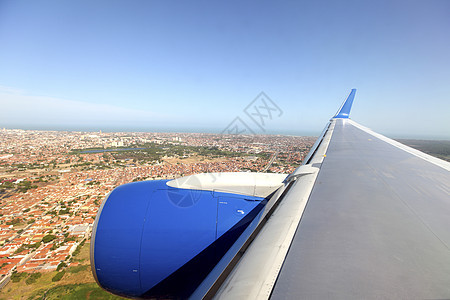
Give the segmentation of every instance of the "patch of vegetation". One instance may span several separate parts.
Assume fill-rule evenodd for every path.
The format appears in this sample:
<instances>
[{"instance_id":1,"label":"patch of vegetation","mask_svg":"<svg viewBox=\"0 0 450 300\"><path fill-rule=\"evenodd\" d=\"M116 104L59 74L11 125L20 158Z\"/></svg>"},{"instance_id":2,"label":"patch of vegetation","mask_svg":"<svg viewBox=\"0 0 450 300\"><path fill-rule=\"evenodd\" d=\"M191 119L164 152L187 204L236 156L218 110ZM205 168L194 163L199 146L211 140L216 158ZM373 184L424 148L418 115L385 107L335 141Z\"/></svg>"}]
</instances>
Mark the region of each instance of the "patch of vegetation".
<instances>
[{"instance_id":1,"label":"patch of vegetation","mask_svg":"<svg viewBox=\"0 0 450 300\"><path fill-rule=\"evenodd\" d=\"M17 254L27 249L37 249L41 244L41 242L37 242L33 244L24 244L17 249L14 253L15 254Z\"/></svg>"},{"instance_id":2,"label":"patch of vegetation","mask_svg":"<svg viewBox=\"0 0 450 300\"><path fill-rule=\"evenodd\" d=\"M24 279L27 275L27 273L21 272L15 272L13 273L12 273L11 277L11 281L14 282L20 282L23 277Z\"/></svg>"},{"instance_id":3,"label":"patch of vegetation","mask_svg":"<svg viewBox=\"0 0 450 300\"><path fill-rule=\"evenodd\" d=\"M261 152L254 155L257 156L259 158L267 160L270 159L271 156L272 154L273 153Z\"/></svg>"},{"instance_id":4,"label":"patch of vegetation","mask_svg":"<svg viewBox=\"0 0 450 300\"><path fill-rule=\"evenodd\" d=\"M74 236L72 236L68 237L68 236L64 238L64 243L66 243L72 241L76 241L77 238Z\"/></svg>"},{"instance_id":5,"label":"patch of vegetation","mask_svg":"<svg viewBox=\"0 0 450 300\"><path fill-rule=\"evenodd\" d=\"M82 271L87 270L90 268L90 265L80 265L72 267L71 267L67 269L68 272L73 274L78 273Z\"/></svg>"},{"instance_id":6,"label":"patch of vegetation","mask_svg":"<svg viewBox=\"0 0 450 300\"><path fill-rule=\"evenodd\" d=\"M93 181L89 181L86 185L98 185L101 183L99 181L91 180Z\"/></svg>"},{"instance_id":7,"label":"patch of vegetation","mask_svg":"<svg viewBox=\"0 0 450 300\"><path fill-rule=\"evenodd\" d=\"M42 238L42 242L45 243L51 242L52 241L56 239L56 236L51 234L49 234L47 235Z\"/></svg>"},{"instance_id":8,"label":"patch of vegetation","mask_svg":"<svg viewBox=\"0 0 450 300\"><path fill-rule=\"evenodd\" d=\"M56 217L57 213L55 210L50 210L52 211L49 211L45 214L48 215L55 215Z\"/></svg>"},{"instance_id":9,"label":"patch of vegetation","mask_svg":"<svg viewBox=\"0 0 450 300\"><path fill-rule=\"evenodd\" d=\"M1 186L2 189L13 189L15 187L13 183L10 181L3 181L2 185Z\"/></svg>"},{"instance_id":10,"label":"patch of vegetation","mask_svg":"<svg viewBox=\"0 0 450 300\"><path fill-rule=\"evenodd\" d=\"M33 244L31 244L23 245L27 248L34 249L40 248L39 247L41 244L41 242L37 242Z\"/></svg>"},{"instance_id":11,"label":"patch of vegetation","mask_svg":"<svg viewBox=\"0 0 450 300\"><path fill-rule=\"evenodd\" d=\"M61 209L58 214L60 215L69 214L70 216L71 212L70 214L70 209L68 208L64 209Z\"/></svg>"},{"instance_id":12,"label":"patch of vegetation","mask_svg":"<svg viewBox=\"0 0 450 300\"><path fill-rule=\"evenodd\" d=\"M22 219L16 218L12 220L7 222L6 221L6 225L11 225L15 226L19 224L20 224L21 220Z\"/></svg>"},{"instance_id":13,"label":"patch of vegetation","mask_svg":"<svg viewBox=\"0 0 450 300\"><path fill-rule=\"evenodd\" d=\"M198 147L197 151L198 155L210 157L214 158L215 157L232 157L241 156L242 154L240 153L222 150L221 150L216 147Z\"/></svg>"},{"instance_id":14,"label":"patch of vegetation","mask_svg":"<svg viewBox=\"0 0 450 300\"><path fill-rule=\"evenodd\" d=\"M123 299L123 298L113 295L103 290L95 283L89 283L87 284L74 284L57 286L47 290L40 290L34 293L29 299L46 299L50 300L57 299L68 300L89 299L94 300L101 299L112 300L119 299Z\"/></svg>"},{"instance_id":15,"label":"patch of vegetation","mask_svg":"<svg viewBox=\"0 0 450 300\"><path fill-rule=\"evenodd\" d=\"M60 271L62 272L59 272L52 278L52 282L56 282L61 280L65 273L65 271Z\"/></svg>"},{"instance_id":16,"label":"patch of vegetation","mask_svg":"<svg viewBox=\"0 0 450 300\"><path fill-rule=\"evenodd\" d=\"M73 257L77 256L80 253L81 249L83 246L85 242L85 240L83 240L77 247L73 253L72 254Z\"/></svg>"},{"instance_id":17,"label":"patch of vegetation","mask_svg":"<svg viewBox=\"0 0 450 300\"><path fill-rule=\"evenodd\" d=\"M26 282L27 286L28 285L35 283L37 280L38 279L42 276L42 274L38 272L39 273L33 273L27 278L25 282Z\"/></svg>"},{"instance_id":18,"label":"patch of vegetation","mask_svg":"<svg viewBox=\"0 0 450 300\"><path fill-rule=\"evenodd\" d=\"M67 264L63 262L62 262L60 263L59 263L56 270L59 271L63 268L68 266L67 265Z\"/></svg>"},{"instance_id":19,"label":"patch of vegetation","mask_svg":"<svg viewBox=\"0 0 450 300\"><path fill-rule=\"evenodd\" d=\"M27 180L20 182L17 185L16 183L16 187L20 192L25 193L30 189L34 189L38 187L37 185L32 185L30 181L25 181Z\"/></svg>"}]
</instances>

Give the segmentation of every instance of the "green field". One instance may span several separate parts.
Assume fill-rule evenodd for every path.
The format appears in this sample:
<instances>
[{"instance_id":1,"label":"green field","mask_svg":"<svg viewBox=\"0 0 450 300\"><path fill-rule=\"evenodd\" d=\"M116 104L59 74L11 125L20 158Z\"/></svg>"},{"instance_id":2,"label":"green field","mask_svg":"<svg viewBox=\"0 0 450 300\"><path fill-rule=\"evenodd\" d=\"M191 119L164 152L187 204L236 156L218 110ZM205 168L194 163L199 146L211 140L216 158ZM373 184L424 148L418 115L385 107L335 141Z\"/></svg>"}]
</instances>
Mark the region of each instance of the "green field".
<instances>
[{"instance_id":1,"label":"green field","mask_svg":"<svg viewBox=\"0 0 450 300\"><path fill-rule=\"evenodd\" d=\"M80 265L66 268L63 270L64 274L59 281L52 281L58 271L31 274L25 273L18 273L20 278L18 282L9 282L0 292L0 300L21 299L28 299L32 300L39 299L125 299L113 295L103 290L96 284L91 272L89 257L89 243L85 243L78 253L72 260L81 264Z\"/></svg>"},{"instance_id":2,"label":"green field","mask_svg":"<svg viewBox=\"0 0 450 300\"><path fill-rule=\"evenodd\" d=\"M37 291L26 299L32 300L45 299L51 300L56 299L74 300L83 299L123 299L123 298L115 296L103 290L95 283L89 283L85 284L75 284L56 286L52 288L45 290L45 289Z\"/></svg>"}]
</instances>

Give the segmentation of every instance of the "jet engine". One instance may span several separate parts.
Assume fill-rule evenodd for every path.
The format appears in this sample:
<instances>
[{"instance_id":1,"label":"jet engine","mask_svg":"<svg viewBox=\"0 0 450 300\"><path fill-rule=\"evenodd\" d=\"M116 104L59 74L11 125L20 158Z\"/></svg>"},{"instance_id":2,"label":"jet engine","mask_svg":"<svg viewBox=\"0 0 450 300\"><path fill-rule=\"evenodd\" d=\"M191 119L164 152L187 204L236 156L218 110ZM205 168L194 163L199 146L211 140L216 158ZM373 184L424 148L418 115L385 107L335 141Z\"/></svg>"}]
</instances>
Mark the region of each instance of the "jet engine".
<instances>
[{"instance_id":1,"label":"jet engine","mask_svg":"<svg viewBox=\"0 0 450 300\"><path fill-rule=\"evenodd\" d=\"M116 188L106 197L99 210L94 224L91 241L91 266L93 274L98 284L107 291L121 296L137 298L186 298L193 294L220 264L231 250L236 249L236 242L244 243L243 233L258 221L270 196L282 185L282 181L286 178L286 174L240 173L208 173L189 176L173 180L164 180L144 181L126 184Z\"/></svg>"}]
</instances>

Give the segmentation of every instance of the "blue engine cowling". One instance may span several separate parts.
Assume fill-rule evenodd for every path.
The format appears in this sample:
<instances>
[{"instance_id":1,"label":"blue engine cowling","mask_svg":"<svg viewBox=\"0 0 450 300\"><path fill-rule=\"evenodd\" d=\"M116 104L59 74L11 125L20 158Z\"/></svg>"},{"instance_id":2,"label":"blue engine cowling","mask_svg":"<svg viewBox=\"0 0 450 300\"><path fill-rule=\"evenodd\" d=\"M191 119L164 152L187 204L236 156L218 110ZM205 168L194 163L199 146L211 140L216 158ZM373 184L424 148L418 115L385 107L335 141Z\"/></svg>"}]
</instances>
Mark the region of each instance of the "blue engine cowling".
<instances>
[{"instance_id":1,"label":"blue engine cowling","mask_svg":"<svg viewBox=\"0 0 450 300\"><path fill-rule=\"evenodd\" d=\"M128 297L149 298L185 298L191 295L237 240L252 221L259 216L266 202L264 198L227 193L176 188L167 186L167 180L130 183L120 186L113 190L104 201L97 215L93 230L91 242L91 268L97 283L106 290L115 294Z\"/></svg>"}]
</instances>

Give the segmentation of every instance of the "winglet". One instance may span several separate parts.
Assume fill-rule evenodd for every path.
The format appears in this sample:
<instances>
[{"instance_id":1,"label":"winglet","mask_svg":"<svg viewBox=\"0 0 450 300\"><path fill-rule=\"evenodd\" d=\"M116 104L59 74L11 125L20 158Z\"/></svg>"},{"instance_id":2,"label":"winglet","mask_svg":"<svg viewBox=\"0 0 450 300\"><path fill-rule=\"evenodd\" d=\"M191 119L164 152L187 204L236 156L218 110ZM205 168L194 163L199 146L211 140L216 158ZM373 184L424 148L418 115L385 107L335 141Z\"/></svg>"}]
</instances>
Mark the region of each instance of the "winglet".
<instances>
[{"instance_id":1,"label":"winglet","mask_svg":"<svg viewBox=\"0 0 450 300\"><path fill-rule=\"evenodd\" d=\"M349 95L338 111L334 117L335 118L349 118L349 116L353 101L355 96L356 90L357 89L352 89Z\"/></svg>"}]
</instances>

